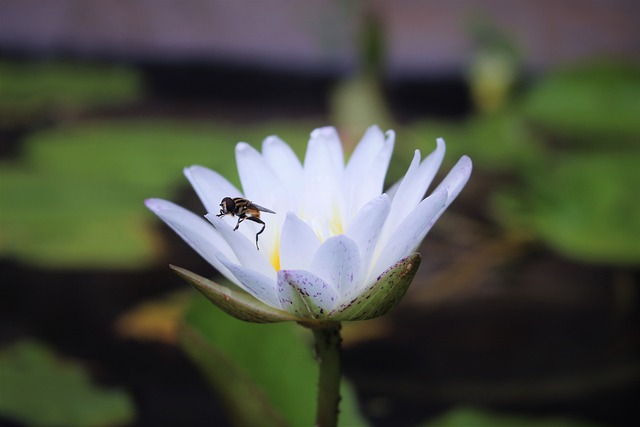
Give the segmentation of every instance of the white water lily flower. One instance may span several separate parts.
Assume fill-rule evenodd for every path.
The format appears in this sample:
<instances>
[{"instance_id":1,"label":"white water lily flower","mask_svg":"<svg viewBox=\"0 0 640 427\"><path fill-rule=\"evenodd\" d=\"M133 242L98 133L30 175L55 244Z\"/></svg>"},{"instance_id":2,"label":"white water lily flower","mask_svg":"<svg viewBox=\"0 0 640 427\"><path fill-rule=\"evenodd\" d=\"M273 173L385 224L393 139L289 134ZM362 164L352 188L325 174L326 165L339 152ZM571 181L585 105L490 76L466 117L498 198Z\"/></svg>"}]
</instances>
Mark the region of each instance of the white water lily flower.
<instances>
[{"instance_id":1,"label":"white water lily flower","mask_svg":"<svg viewBox=\"0 0 640 427\"><path fill-rule=\"evenodd\" d=\"M424 197L444 157L445 141L437 139L437 148L422 161L418 149L403 179L388 193L383 193L384 180L393 150L395 135L393 131L382 132L376 125L367 130L346 165L339 136L332 126L312 131L303 164L288 145L274 135L264 140L261 153L246 143L239 143L235 149L242 192L217 173L202 166L190 166L183 171L208 211L205 219L168 201L157 199L146 199L146 205L164 221L205 259L238 288L225 287L178 267L172 267L219 307L240 319L257 322L293 320L308 324L346 320L364 320L384 314L400 300L414 277L421 259L415 250L438 218L457 196L469 178L472 167L471 160L464 155L430 196ZM267 227L260 236L259 251L255 241L260 225L245 220L235 232L236 217L217 217L223 197L242 197L276 212L260 215Z\"/></svg>"}]
</instances>

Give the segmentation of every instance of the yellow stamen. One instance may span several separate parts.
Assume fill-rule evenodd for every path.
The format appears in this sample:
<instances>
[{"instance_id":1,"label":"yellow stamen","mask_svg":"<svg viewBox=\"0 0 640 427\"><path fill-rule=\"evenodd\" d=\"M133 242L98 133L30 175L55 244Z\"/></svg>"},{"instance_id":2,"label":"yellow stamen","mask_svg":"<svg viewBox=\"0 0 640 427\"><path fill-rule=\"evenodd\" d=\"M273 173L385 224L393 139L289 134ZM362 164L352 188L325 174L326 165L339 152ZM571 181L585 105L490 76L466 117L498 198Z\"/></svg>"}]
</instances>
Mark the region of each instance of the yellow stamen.
<instances>
[{"instance_id":1,"label":"yellow stamen","mask_svg":"<svg viewBox=\"0 0 640 427\"><path fill-rule=\"evenodd\" d=\"M275 270L275 271L279 271L280 269L280 256L279 239L278 239L274 246L274 247L271 253L270 260L271 263Z\"/></svg>"}]
</instances>

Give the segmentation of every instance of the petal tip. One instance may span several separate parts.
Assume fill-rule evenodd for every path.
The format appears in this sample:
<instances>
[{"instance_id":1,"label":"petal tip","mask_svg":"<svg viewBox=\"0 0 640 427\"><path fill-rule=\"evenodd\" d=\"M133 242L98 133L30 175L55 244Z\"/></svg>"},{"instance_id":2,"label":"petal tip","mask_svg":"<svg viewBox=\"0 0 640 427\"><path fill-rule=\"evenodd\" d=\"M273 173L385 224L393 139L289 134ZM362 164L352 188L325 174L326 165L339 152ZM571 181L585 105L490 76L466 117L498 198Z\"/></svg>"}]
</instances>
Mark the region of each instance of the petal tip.
<instances>
[{"instance_id":1,"label":"petal tip","mask_svg":"<svg viewBox=\"0 0 640 427\"><path fill-rule=\"evenodd\" d=\"M311 137L314 138L327 138L331 136L337 132L334 126L326 126L318 128L314 129L311 133Z\"/></svg>"},{"instance_id":2,"label":"petal tip","mask_svg":"<svg viewBox=\"0 0 640 427\"><path fill-rule=\"evenodd\" d=\"M236 144L235 150L237 153L240 152L244 152L252 148L251 145L245 142L240 142Z\"/></svg>"},{"instance_id":3,"label":"petal tip","mask_svg":"<svg viewBox=\"0 0 640 427\"><path fill-rule=\"evenodd\" d=\"M161 199L155 198L148 198L144 200L144 202L145 206L149 209L157 213L167 208L166 204L167 202Z\"/></svg>"}]
</instances>

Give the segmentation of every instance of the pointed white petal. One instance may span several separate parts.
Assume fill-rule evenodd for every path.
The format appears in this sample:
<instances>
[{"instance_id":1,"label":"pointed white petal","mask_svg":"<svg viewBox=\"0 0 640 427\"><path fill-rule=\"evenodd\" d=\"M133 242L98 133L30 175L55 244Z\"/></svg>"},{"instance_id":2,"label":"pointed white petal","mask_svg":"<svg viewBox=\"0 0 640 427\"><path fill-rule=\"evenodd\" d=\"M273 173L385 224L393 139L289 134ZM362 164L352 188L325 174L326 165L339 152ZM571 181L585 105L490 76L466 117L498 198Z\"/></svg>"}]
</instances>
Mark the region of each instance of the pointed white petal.
<instances>
[{"instance_id":1,"label":"pointed white petal","mask_svg":"<svg viewBox=\"0 0 640 427\"><path fill-rule=\"evenodd\" d=\"M337 161L332 148L336 143L337 134L328 128L322 128L314 131L308 145L304 165L304 191L301 197L302 206L299 212L301 218L312 226L315 232L324 238L329 237L332 225L334 234L338 234L344 231L335 228L343 224L344 204L340 182L343 170L337 167ZM335 138L330 138L329 135L335 135Z\"/></svg>"},{"instance_id":2,"label":"pointed white petal","mask_svg":"<svg viewBox=\"0 0 640 427\"><path fill-rule=\"evenodd\" d=\"M286 193L280 180L272 170L259 152L247 143L240 142L236 146L236 159L238 167L238 171L244 194L246 198L260 205L273 210L274 206L286 199Z\"/></svg>"},{"instance_id":3,"label":"pointed white petal","mask_svg":"<svg viewBox=\"0 0 640 427\"><path fill-rule=\"evenodd\" d=\"M416 161L419 161L419 153L417 150L410 167L405 176L399 184L393 195L391 212L381 240L383 245L392 237L397 226L408 217L411 211L420 203L439 168L444 157L446 148L444 140L438 137L437 144L437 148L416 167Z\"/></svg>"},{"instance_id":4,"label":"pointed white petal","mask_svg":"<svg viewBox=\"0 0 640 427\"><path fill-rule=\"evenodd\" d=\"M226 241L235 254L240 264L274 280L276 276L276 272L263 252L257 249L255 244L255 240L250 240L244 235L233 230L226 222L212 214L207 214L206 217L211 223L216 230Z\"/></svg>"},{"instance_id":5,"label":"pointed white petal","mask_svg":"<svg viewBox=\"0 0 640 427\"><path fill-rule=\"evenodd\" d=\"M439 216L447 206L447 195L446 191L439 191L434 193L422 201L405 219L396 229L393 234L393 238L388 240L386 244L382 249L376 261L368 280L375 278L388 268L399 260L414 252L433 225Z\"/></svg>"},{"instance_id":6,"label":"pointed white petal","mask_svg":"<svg viewBox=\"0 0 640 427\"><path fill-rule=\"evenodd\" d=\"M216 172L202 166L194 165L184 169L184 173L199 197L208 213L219 213L221 200L225 197L241 197L242 195L238 189L223 177Z\"/></svg>"},{"instance_id":7,"label":"pointed white petal","mask_svg":"<svg viewBox=\"0 0 640 427\"><path fill-rule=\"evenodd\" d=\"M423 160L420 166L418 175L415 195L415 199L417 200L416 204L422 200L428 188L432 182L437 172L441 165L445 155L446 149L446 145L444 139L438 137L436 149Z\"/></svg>"},{"instance_id":8,"label":"pointed white petal","mask_svg":"<svg viewBox=\"0 0 640 427\"><path fill-rule=\"evenodd\" d=\"M368 171L372 162L384 145L384 135L380 128L374 125L368 128L361 140L355 148L345 168L345 179L352 181L358 181L362 180L362 174Z\"/></svg>"},{"instance_id":9,"label":"pointed white petal","mask_svg":"<svg viewBox=\"0 0 640 427\"><path fill-rule=\"evenodd\" d=\"M385 244L400 223L415 206L409 206L404 202L405 198L414 190L410 187L415 184L415 179L419 171L420 163L420 154L419 150L415 150L413 159L404 177L400 183L391 202L391 207L389 215L382 232L381 240L381 244Z\"/></svg>"},{"instance_id":10,"label":"pointed white petal","mask_svg":"<svg viewBox=\"0 0 640 427\"><path fill-rule=\"evenodd\" d=\"M272 253L276 248L279 234L284 218L284 213L292 207L288 205L292 199L288 197L287 193L282 183L259 152L249 145L241 142L236 145L236 158L238 166L238 171L245 197L256 204L280 213L280 215L266 214L261 216L261 220L267 224L264 231L260 236L260 241L266 252ZM261 229L261 225L246 221L241 227L243 233L248 237L252 234L254 235Z\"/></svg>"},{"instance_id":11,"label":"pointed white petal","mask_svg":"<svg viewBox=\"0 0 640 427\"><path fill-rule=\"evenodd\" d=\"M277 293L277 283L275 279L266 276L250 268L232 263L227 260L221 259L220 260L242 285L245 290L264 303L277 308L282 308L279 301Z\"/></svg>"},{"instance_id":12,"label":"pointed white petal","mask_svg":"<svg viewBox=\"0 0 640 427\"><path fill-rule=\"evenodd\" d=\"M311 266L311 272L317 275L325 281L339 293L341 299L348 298L356 292L361 280L361 266L359 249L357 244L351 239L344 235L339 235L328 239L321 245L314 256Z\"/></svg>"},{"instance_id":13,"label":"pointed white petal","mask_svg":"<svg viewBox=\"0 0 640 427\"><path fill-rule=\"evenodd\" d=\"M448 195L447 206L453 202L467 182L472 172L472 162L470 158L466 156L462 156L456 164L447 175L434 192L441 190L446 190Z\"/></svg>"},{"instance_id":14,"label":"pointed white petal","mask_svg":"<svg viewBox=\"0 0 640 427\"><path fill-rule=\"evenodd\" d=\"M344 169L344 157L342 145L338 134L335 128L330 126L319 128L312 131L311 136L311 141L318 141L327 147L335 169L341 171Z\"/></svg>"},{"instance_id":15,"label":"pointed white petal","mask_svg":"<svg viewBox=\"0 0 640 427\"><path fill-rule=\"evenodd\" d=\"M282 229L280 244L280 263L281 269L298 270L296 269L309 270L313 257L320 245L318 238L309 225L302 221L292 212L288 212Z\"/></svg>"},{"instance_id":16,"label":"pointed white petal","mask_svg":"<svg viewBox=\"0 0 640 427\"><path fill-rule=\"evenodd\" d=\"M168 225L187 243L202 257L221 273L233 282L238 284L238 282L228 269L219 261L219 257L227 258L233 262L237 262L237 258L227 243L215 230L207 221L191 212L171 202L159 199L147 199L145 202L146 206L157 215Z\"/></svg>"},{"instance_id":17,"label":"pointed white petal","mask_svg":"<svg viewBox=\"0 0 640 427\"><path fill-rule=\"evenodd\" d=\"M350 205L349 212L351 217L368 201L382 193L384 181L393 149L396 134L392 131L388 131L385 136L377 126L372 126L367 131L353 153L345 170L343 185L346 189L347 201Z\"/></svg>"},{"instance_id":18,"label":"pointed white petal","mask_svg":"<svg viewBox=\"0 0 640 427\"><path fill-rule=\"evenodd\" d=\"M281 305L284 310L306 317L310 314L316 317L322 316L336 307L339 301L338 292L321 278L308 271L300 270L282 270L278 272L278 293Z\"/></svg>"},{"instance_id":19,"label":"pointed white petal","mask_svg":"<svg viewBox=\"0 0 640 427\"><path fill-rule=\"evenodd\" d=\"M299 193L299 189L302 183L302 177L303 171L300 161L289 145L276 136L270 136L263 141L262 150L262 154L264 159L271 169L278 177L287 190L289 197L294 197Z\"/></svg>"},{"instance_id":20,"label":"pointed white petal","mask_svg":"<svg viewBox=\"0 0 640 427\"><path fill-rule=\"evenodd\" d=\"M390 202L389 198L386 194L382 194L369 202L359 211L347 230L345 235L352 239L357 245L360 251L363 275L367 274L370 268L370 263L384 225L390 211Z\"/></svg>"}]
</instances>

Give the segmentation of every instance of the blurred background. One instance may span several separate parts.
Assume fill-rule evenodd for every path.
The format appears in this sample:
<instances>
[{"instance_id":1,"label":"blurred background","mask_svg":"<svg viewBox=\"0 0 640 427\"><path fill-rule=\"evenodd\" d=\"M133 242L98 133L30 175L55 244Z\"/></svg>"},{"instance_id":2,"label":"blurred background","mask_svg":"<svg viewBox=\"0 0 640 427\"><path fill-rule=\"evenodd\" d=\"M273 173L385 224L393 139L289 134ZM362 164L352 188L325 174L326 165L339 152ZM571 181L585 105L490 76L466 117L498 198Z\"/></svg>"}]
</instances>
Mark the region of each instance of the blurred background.
<instances>
[{"instance_id":1,"label":"blurred background","mask_svg":"<svg viewBox=\"0 0 640 427\"><path fill-rule=\"evenodd\" d=\"M169 270L169 262L214 279L217 273L142 205L145 197L165 197L204 215L203 209L181 173L183 167L201 163L238 184L232 149L239 140L258 146L267 135L278 134L302 157L311 129L330 124L337 127L349 152L370 124L396 129L397 140L387 184L401 178L416 148L428 154L440 135L448 141L444 172L464 153L472 156L475 171L467 187L431 232L420 250L424 259L417 278L400 307L381 319L344 326L344 372L351 389L345 392L343 426L635 426L640 418L636 396L640 390L640 192L640 3L633 0L506 1L395 1L51 0L0 0L0 424L10 426L229 426L246 424L245 414L254 413L266 425L312 425L316 374L308 334L296 325L249 325L224 316ZM266 416L248 402L269 401L275 409Z\"/></svg>"}]
</instances>

